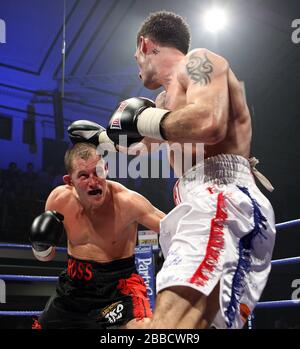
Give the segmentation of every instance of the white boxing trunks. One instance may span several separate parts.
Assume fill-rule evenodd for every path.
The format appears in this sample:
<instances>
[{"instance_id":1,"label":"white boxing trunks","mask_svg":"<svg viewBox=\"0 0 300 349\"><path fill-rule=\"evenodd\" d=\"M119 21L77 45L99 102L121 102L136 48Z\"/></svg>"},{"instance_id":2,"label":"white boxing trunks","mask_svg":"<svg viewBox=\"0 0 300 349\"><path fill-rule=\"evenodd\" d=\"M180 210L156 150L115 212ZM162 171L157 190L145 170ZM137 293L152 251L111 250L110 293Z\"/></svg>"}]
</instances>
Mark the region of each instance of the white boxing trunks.
<instances>
[{"instance_id":1,"label":"white boxing trunks","mask_svg":"<svg viewBox=\"0 0 300 349\"><path fill-rule=\"evenodd\" d=\"M274 214L271 204L258 188L255 183L248 160L242 156L223 154L206 159L186 172L183 177L178 180L174 188L174 197L177 205L161 222L160 243L165 259L163 266L157 276L157 292L172 286L186 286L195 289L208 296L220 281L220 287L219 299L220 309L213 322L214 326L218 328L242 328L259 299L266 284L271 267L271 260L275 239L275 221Z\"/></svg>"}]
</instances>

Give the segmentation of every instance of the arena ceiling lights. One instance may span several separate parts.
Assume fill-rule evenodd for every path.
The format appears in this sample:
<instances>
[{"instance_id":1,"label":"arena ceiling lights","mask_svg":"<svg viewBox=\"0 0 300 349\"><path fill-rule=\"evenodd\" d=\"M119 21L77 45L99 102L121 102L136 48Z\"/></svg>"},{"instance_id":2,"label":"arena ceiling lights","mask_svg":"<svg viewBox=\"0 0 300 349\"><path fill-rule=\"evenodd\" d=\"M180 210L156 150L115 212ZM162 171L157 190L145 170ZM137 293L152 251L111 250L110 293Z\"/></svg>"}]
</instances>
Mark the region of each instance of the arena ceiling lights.
<instances>
[{"instance_id":1,"label":"arena ceiling lights","mask_svg":"<svg viewBox=\"0 0 300 349\"><path fill-rule=\"evenodd\" d=\"M228 18L227 14L225 10L219 7L213 7L205 12L203 16L203 20L205 29L213 33L216 33L220 31L225 28L228 22Z\"/></svg>"}]
</instances>

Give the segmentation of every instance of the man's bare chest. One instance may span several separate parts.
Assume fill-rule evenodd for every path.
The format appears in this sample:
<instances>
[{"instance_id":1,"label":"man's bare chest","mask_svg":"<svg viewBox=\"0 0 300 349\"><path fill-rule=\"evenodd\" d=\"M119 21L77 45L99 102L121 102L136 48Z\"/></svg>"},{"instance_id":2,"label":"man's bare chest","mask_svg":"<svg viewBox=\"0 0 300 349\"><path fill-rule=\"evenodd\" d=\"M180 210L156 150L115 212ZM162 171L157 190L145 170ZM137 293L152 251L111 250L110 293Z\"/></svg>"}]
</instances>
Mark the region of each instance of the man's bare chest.
<instances>
[{"instance_id":1,"label":"man's bare chest","mask_svg":"<svg viewBox=\"0 0 300 349\"><path fill-rule=\"evenodd\" d=\"M83 212L78 212L71 216L72 215L67 216L64 222L65 228L69 237L87 237L91 238L104 236L106 239L110 237L115 239L118 234L122 234L122 232L130 227L131 223L129 217L123 213L118 210L112 210L110 211L100 212L95 216L88 215Z\"/></svg>"}]
</instances>

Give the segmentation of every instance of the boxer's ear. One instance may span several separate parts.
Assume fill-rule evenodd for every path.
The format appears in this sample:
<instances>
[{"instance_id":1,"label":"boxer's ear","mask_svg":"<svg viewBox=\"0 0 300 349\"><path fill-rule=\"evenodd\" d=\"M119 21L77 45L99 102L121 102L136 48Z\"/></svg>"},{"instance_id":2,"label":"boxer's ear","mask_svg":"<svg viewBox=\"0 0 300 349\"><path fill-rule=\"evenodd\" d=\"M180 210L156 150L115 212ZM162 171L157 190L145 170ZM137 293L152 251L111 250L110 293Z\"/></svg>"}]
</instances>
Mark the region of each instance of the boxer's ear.
<instances>
[{"instance_id":1,"label":"boxer's ear","mask_svg":"<svg viewBox=\"0 0 300 349\"><path fill-rule=\"evenodd\" d=\"M143 36L142 35L139 39L139 49L141 53L146 54L149 50L149 40L151 39L146 38Z\"/></svg>"},{"instance_id":2,"label":"boxer's ear","mask_svg":"<svg viewBox=\"0 0 300 349\"><path fill-rule=\"evenodd\" d=\"M149 38L147 37L143 37L142 35L140 43L140 49L142 53L146 54L150 54L159 52L157 48L157 44Z\"/></svg>"},{"instance_id":3,"label":"boxer's ear","mask_svg":"<svg viewBox=\"0 0 300 349\"><path fill-rule=\"evenodd\" d=\"M69 175L64 175L63 178L64 183L71 186L72 185L71 176Z\"/></svg>"}]
</instances>

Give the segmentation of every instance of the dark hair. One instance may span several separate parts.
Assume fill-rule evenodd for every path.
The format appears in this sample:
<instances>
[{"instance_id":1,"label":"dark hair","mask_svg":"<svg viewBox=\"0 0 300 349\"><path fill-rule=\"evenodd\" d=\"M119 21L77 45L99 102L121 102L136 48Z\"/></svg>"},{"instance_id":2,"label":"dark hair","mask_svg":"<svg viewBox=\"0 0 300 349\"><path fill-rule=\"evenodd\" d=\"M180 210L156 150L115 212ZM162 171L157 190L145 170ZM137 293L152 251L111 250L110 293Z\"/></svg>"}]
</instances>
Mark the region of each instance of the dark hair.
<instances>
[{"instance_id":1,"label":"dark hair","mask_svg":"<svg viewBox=\"0 0 300 349\"><path fill-rule=\"evenodd\" d=\"M65 152L64 160L65 168L68 174L70 174L73 170L73 159L76 158L80 158L84 160L88 159L93 155L95 150L97 149L95 145L90 143L77 143Z\"/></svg>"},{"instance_id":2,"label":"dark hair","mask_svg":"<svg viewBox=\"0 0 300 349\"><path fill-rule=\"evenodd\" d=\"M137 46L139 43L139 39L141 36L148 37L152 40L158 43L166 46L173 47L185 54L188 52L190 44L190 30L188 25L182 17L172 12L164 11L158 11L150 14L148 18L145 19L140 28L137 35Z\"/></svg>"}]
</instances>

